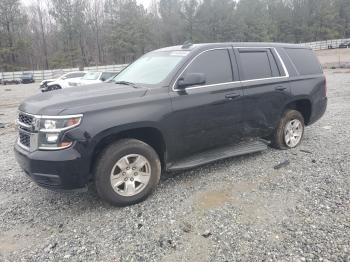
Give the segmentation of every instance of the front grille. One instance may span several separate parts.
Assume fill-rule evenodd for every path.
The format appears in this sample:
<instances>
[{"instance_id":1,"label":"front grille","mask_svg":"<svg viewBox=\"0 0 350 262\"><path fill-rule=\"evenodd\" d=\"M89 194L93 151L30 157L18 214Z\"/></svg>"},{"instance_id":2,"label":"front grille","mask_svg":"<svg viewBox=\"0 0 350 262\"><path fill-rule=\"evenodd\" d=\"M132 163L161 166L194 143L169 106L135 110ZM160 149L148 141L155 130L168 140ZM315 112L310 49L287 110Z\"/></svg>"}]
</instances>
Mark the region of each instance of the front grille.
<instances>
[{"instance_id":1,"label":"front grille","mask_svg":"<svg viewBox=\"0 0 350 262\"><path fill-rule=\"evenodd\" d=\"M18 120L19 122L29 126L32 125L33 121L34 121L34 117L32 116L21 113L19 113Z\"/></svg>"},{"instance_id":2,"label":"front grille","mask_svg":"<svg viewBox=\"0 0 350 262\"><path fill-rule=\"evenodd\" d=\"M23 112L19 112L18 119L17 124L18 122L18 144L24 148L28 150L33 150L33 145L31 145L31 143L36 144L33 142L36 134L35 131L36 120L35 116Z\"/></svg>"},{"instance_id":3,"label":"front grille","mask_svg":"<svg viewBox=\"0 0 350 262\"><path fill-rule=\"evenodd\" d=\"M20 131L19 132L19 140L20 144L21 144L26 147L29 148L30 148L30 135L26 133L24 133Z\"/></svg>"}]
</instances>

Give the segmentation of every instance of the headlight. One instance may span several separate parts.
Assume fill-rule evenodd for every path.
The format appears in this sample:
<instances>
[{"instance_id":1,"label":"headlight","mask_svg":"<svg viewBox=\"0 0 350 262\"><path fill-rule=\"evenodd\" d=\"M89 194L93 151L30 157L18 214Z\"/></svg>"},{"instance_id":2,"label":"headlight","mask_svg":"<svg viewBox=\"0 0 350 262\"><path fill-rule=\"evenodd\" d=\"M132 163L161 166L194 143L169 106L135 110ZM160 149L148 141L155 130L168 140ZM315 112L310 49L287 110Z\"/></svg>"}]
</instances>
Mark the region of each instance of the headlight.
<instances>
[{"instance_id":1,"label":"headlight","mask_svg":"<svg viewBox=\"0 0 350 262\"><path fill-rule=\"evenodd\" d=\"M44 126L46 130L49 130L56 129L56 121L54 120L45 120L44 122Z\"/></svg>"},{"instance_id":2,"label":"headlight","mask_svg":"<svg viewBox=\"0 0 350 262\"><path fill-rule=\"evenodd\" d=\"M44 150L50 150L63 149L68 147L72 145L73 141L68 141L67 139L63 139L64 135L64 131L71 129L81 124L82 115L77 115L75 116L70 116L48 117L42 117L40 120L39 136L38 139L39 149Z\"/></svg>"},{"instance_id":3,"label":"headlight","mask_svg":"<svg viewBox=\"0 0 350 262\"><path fill-rule=\"evenodd\" d=\"M81 115L77 116L71 116L55 118L49 118L51 119L46 118L42 118L41 121L40 131L45 132L51 132L62 131L73 128L74 127L79 125L81 121L82 117Z\"/></svg>"}]
</instances>

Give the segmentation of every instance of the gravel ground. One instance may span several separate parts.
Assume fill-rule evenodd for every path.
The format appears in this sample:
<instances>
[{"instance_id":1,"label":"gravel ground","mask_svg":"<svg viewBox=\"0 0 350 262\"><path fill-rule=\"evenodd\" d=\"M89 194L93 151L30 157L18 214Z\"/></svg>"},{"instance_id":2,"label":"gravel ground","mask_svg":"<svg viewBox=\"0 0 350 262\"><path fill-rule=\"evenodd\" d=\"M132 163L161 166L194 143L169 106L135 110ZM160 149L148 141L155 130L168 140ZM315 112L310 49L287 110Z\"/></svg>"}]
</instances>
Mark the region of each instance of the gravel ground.
<instances>
[{"instance_id":1,"label":"gravel ground","mask_svg":"<svg viewBox=\"0 0 350 262\"><path fill-rule=\"evenodd\" d=\"M327 71L330 105L323 119L306 130L305 140L299 148L288 151L269 149L265 152L223 161L190 171L164 175L156 192L146 202L126 208L114 208L100 201L93 189L86 193L54 193L38 187L26 177L16 164L12 150L16 134L13 125L19 101L38 91L36 85L0 87L0 122L7 123L6 128L0 129L0 260L5 261L162 261L243 261L267 260L292 261L350 261L350 116L350 73ZM290 164L275 171L274 166L289 159Z\"/></svg>"},{"instance_id":2,"label":"gravel ground","mask_svg":"<svg viewBox=\"0 0 350 262\"><path fill-rule=\"evenodd\" d=\"M318 58L323 66L327 68L336 67L345 67L350 68L350 49L346 48L345 49L341 49L337 48L339 49L322 50L316 51Z\"/></svg>"}]
</instances>

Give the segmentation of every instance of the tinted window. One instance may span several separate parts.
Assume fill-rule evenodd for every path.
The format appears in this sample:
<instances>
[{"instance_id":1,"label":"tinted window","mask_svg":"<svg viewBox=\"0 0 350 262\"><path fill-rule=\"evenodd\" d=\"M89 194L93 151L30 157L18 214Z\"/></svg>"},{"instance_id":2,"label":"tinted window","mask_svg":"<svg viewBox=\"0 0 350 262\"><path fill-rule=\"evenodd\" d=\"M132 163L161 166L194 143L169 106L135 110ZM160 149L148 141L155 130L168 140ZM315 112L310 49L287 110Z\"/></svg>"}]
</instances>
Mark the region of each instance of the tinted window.
<instances>
[{"instance_id":1,"label":"tinted window","mask_svg":"<svg viewBox=\"0 0 350 262\"><path fill-rule=\"evenodd\" d=\"M233 81L231 63L228 50L221 49L217 50L208 51L202 54L195 59L186 70L184 74L193 73L203 73L206 77L206 85L224 83L231 82Z\"/></svg>"},{"instance_id":2,"label":"tinted window","mask_svg":"<svg viewBox=\"0 0 350 262\"><path fill-rule=\"evenodd\" d=\"M297 70L301 75L320 74L322 73L322 69L320 65L318 60L312 50L308 49L296 49L286 48L285 50L290 58L294 64Z\"/></svg>"},{"instance_id":3,"label":"tinted window","mask_svg":"<svg viewBox=\"0 0 350 262\"><path fill-rule=\"evenodd\" d=\"M109 72L106 72L102 73L100 80L101 79L103 81L104 81L111 78L112 77L117 75L117 73Z\"/></svg>"},{"instance_id":4,"label":"tinted window","mask_svg":"<svg viewBox=\"0 0 350 262\"><path fill-rule=\"evenodd\" d=\"M240 54L240 58L241 64L244 74L244 79L247 80L260 79L273 77L273 74L272 69L270 65L269 54L267 51L247 51L241 50L239 52Z\"/></svg>"}]
</instances>

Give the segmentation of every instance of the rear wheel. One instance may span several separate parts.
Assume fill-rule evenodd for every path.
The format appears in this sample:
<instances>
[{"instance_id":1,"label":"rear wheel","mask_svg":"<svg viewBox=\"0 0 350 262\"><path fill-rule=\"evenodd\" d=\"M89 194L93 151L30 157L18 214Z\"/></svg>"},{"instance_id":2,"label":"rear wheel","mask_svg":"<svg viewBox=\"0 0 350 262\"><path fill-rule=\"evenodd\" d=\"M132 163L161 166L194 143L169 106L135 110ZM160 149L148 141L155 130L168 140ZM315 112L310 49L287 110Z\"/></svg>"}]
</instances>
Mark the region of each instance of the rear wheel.
<instances>
[{"instance_id":1,"label":"rear wheel","mask_svg":"<svg viewBox=\"0 0 350 262\"><path fill-rule=\"evenodd\" d=\"M138 203L146 199L156 187L159 181L161 172L161 166L159 158L153 148L139 140L131 139L125 139L114 143L105 149L100 156L98 160L94 171L96 188L100 197L110 203L117 206L124 206Z\"/></svg>"},{"instance_id":2,"label":"rear wheel","mask_svg":"<svg viewBox=\"0 0 350 262\"><path fill-rule=\"evenodd\" d=\"M305 128L304 119L300 112L293 110L287 110L284 114L275 130L272 141L272 146L278 149L282 149L282 150L294 148L300 145L303 137Z\"/></svg>"}]
</instances>

